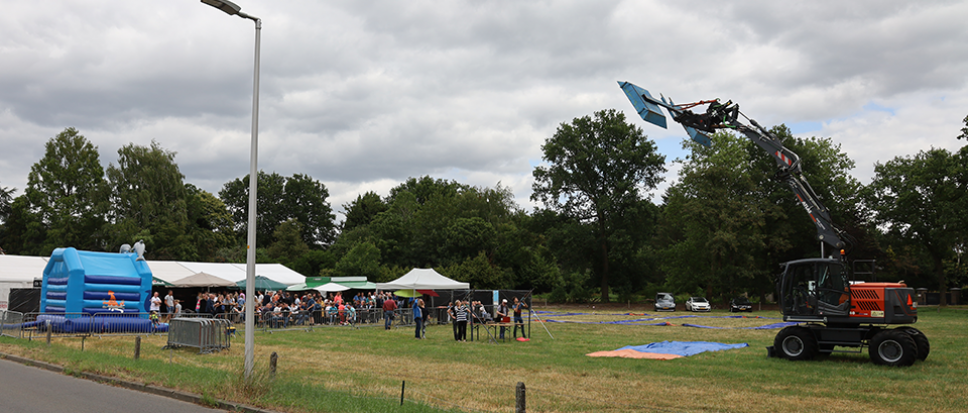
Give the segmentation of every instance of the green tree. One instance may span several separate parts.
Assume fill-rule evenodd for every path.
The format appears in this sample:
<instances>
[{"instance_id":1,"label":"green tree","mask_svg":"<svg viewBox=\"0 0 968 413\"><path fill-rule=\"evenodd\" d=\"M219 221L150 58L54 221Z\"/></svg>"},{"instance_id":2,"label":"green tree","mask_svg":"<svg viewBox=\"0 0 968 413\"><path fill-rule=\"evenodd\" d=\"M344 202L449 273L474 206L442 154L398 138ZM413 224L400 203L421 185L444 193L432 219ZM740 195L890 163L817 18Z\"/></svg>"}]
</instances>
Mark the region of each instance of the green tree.
<instances>
[{"instance_id":1,"label":"green tree","mask_svg":"<svg viewBox=\"0 0 968 413\"><path fill-rule=\"evenodd\" d=\"M376 279L381 277L382 273L380 262L380 250L370 242L366 241L356 245L344 256L337 262L335 269L340 275L347 276L364 276L370 279Z\"/></svg>"},{"instance_id":2,"label":"green tree","mask_svg":"<svg viewBox=\"0 0 968 413\"><path fill-rule=\"evenodd\" d=\"M874 213L874 219L880 225L886 228L889 235L910 241L929 255L932 263L931 270L942 293L947 292L946 260L953 258L965 231L964 220L965 195L968 191L968 169L960 154L953 154L944 149L932 149L907 157L897 157L888 162L875 164L875 177L867 190L868 204ZM941 304L946 305L943 293Z\"/></svg>"},{"instance_id":3,"label":"green tree","mask_svg":"<svg viewBox=\"0 0 968 413\"><path fill-rule=\"evenodd\" d=\"M369 191L364 194L359 196L353 201L343 205L345 212L345 219L343 223L343 231L348 231L361 226L369 225L375 218L378 214L387 210L387 205L375 192Z\"/></svg>"},{"instance_id":4,"label":"green tree","mask_svg":"<svg viewBox=\"0 0 968 413\"><path fill-rule=\"evenodd\" d=\"M747 167L751 162L746 139L723 132L712 135L713 145L709 148L690 142L685 143L693 151L682 163L678 182L669 188L665 195L662 243L668 246L664 251L663 269L668 276L666 286L677 291L695 291L702 289L711 298L718 294L733 294L732 288L750 284L744 281L754 277L757 269L756 253L764 248L763 229L766 213L772 209L767 199L762 197L751 174L756 172Z\"/></svg>"},{"instance_id":5,"label":"green tree","mask_svg":"<svg viewBox=\"0 0 968 413\"><path fill-rule=\"evenodd\" d=\"M150 235L151 243L146 240L148 257L158 259L200 260L198 252L189 234L187 192L183 175L175 162L175 152L165 150L153 140L150 147L129 144L118 150L118 165L110 164L106 172L110 193L111 208L108 212L110 223L107 227L109 249L113 250L124 243L131 243Z\"/></svg>"},{"instance_id":6,"label":"green tree","mask_svg":"<svg viewBox=\"0 0 968 413\"><path fill-rule=\"evenodd\" d=\"M11 211L11 205L13 201L13 194L16 190L16 188L0 187L0 225L2 225L6 220Z\"/></svg>"},{"instance_id":7,"label":"green tree","mask_svg":"<svg viewBox=\"0 0 968 413\"><path fill-rule=\"evenodd\" d=\"M28 185L25 193L30 201L32 208L40 213L41 220L47 228L47 238L40 254L49 254L54 248L68 246L91 250L99 245L94 235L104 220L97 207L103 198L104 171L100 163L97 148L74 128L67 128L45 144L45 156L32 166L28 178Z\"/></svg>"},{"instance_id":8,"label":"green tree","mask_svg":"<svg viewBox=\"0 0 968 413\"><path fill-rule=\"evenodd\" d=\"M274 233L275 242L268 248L268 252L271 257L281 263L286 264L290 264L305 253L309 252L309 248L302 238L302 225L296 218L292 218L279 225Z\"/></svg>"},{"instance_id":9,"label":"green tree","mask_svg":"<svg viewBox=\"0 0 968 413\"><path fill-rule=\"evenodd\" d=\"M320 248L335 241L335 217L327 200L329 195L326 186L306 175L296 174L288 178L276 173L269 174L259 171L256 207L257 213L256 243L261 246L270 245L275 242L274 231L282 223L290 219L297 219L303 225L301 235L305 243L312 248ZM248 199L249 175L226 183L218 193L232 215L239 239L246 239L248 223Z\"/></svg>"},{"instance_id":10,"label":"green tree","mask_svg":"<svg viewBox=\"0 0 968 413\"><path fill-rule=\"evenodd\" d=\"M609 302L610 249L609 239L616 229L616 218L627 208L636 204L642 199L644 191L654 188L661 180L661 173L665 171L664 156L658 154L654 142L647 139L640 128L626 122L623 113L612 109L596 112L594 118L587 116L574 119L571 124L562 123L554 134L542 147L547 165L535 168L532 200L539 200L547 206L581 222L593 223L599 248L600 265L596 268L603 302Z\"/></svg>"},{"instance_id":11,"label":"green tree","mask_svg":"<svg viewBox=\"0 0 968 413\"><path fill-rule=\"evenodd\" d=\"M47 229L38 213L34 212L25 194L15 198L10 205L10 211L0 229L0 246L7 254L26 255L44 255L42 251L43 245L47 237Z\"/></svg>"},{"instance_id":12,"label":"green tree","mask_svg":"<svg viewBox=\"0 0 968 413\"><path fill-rule=\"evenodd\" d=\"M222 201L209 192L200 189L190 184L186 184L187 224L186 231L190 237L200 260L205 261L216 261L219 250L235 246L237 242L233 228L234 224L230 214Z\"/></svg>"},{"instance_id":13,"label":"green tree","mask_svg":"<svg viewBox=\"0 0 968 413\"><path fill-rule=\"evenodd\" d=\"M956 138L958 139L964 139L968 140L968 116L966 116L963 121L963 122L966 126L961 129L961 134Z\"/></svg>"},{"instance_id":14,"label":"green tree","mask_svg":"<svg viewBox=\"0 0 968 413\"><path fill-rule=\"evenodd\" d=\"M435 179L429 176L424 176L420 178L410 178L405 182L391 189L386 203L391 203L400 193L405 192L413 194L417 203L422 205L436 197L451 197L455 196L460 192L469 188L468 186L453 181L449 181L442 179Z\"/></svg>"}]
</instances>

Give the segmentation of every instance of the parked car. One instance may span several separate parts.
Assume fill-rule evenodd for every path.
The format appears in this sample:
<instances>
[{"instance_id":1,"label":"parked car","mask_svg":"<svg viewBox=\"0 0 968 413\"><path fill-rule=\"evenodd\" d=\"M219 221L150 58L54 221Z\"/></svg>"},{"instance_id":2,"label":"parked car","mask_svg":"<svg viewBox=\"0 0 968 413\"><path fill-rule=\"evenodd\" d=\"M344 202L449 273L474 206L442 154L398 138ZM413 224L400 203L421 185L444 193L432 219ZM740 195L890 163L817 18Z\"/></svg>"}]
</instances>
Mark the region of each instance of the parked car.
<instances>
[{"instance_id":1,"label":"parked car","mask_svg":"<svg viewBox=\"0 0 968 413\"><path fill-rule=\"evenodd\" d=\"M708 301L703 297L691 297L686 301L685 306L686 310L697 312L707 312L711 310L711 307Z\"/></svg>"},{"instance_id":2,"label":"parked car","mask_svg":"<svg viewBox=\"0 0 968 413\"><path fill-rule=\"evenodd\" d=\"M674 296L670 293L661 292L657 293L654 305L654 311L675 311L676 305Z\"/></svg>"},{"instance_id":3,"label":"parked car","mask_svg":"<svg viewBox=\"0 0 968 413\"><path fill-rule=\"evenodd\" d=\"M748 312L752 312L752 306L749 300L745 297L735 297L730 302L730 312L738 312L743 311Z\"/></svg>"}]
</instances>

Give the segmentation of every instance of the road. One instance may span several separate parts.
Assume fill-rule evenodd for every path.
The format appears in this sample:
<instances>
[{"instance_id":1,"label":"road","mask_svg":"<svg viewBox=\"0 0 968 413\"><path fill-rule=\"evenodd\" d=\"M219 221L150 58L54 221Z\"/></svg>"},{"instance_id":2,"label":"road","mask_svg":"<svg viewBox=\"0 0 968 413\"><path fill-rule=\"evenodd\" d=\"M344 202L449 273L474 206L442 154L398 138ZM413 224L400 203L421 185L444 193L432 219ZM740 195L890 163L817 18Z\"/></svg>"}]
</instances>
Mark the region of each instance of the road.
<instances>
[{"instance_id":1,"label":"road","mask_svg":"<svg viewBox=\"0 0 968 413\"><path fill-rule=\"evenodd\" d=\"M77 378L34 367L30 367L8 360L0 359L0 411L7 412L30 413L67 412L82 413L176 412L183 413L215 413L224 411L207 408L181 401Z\"/></svg>"}]
</instances>

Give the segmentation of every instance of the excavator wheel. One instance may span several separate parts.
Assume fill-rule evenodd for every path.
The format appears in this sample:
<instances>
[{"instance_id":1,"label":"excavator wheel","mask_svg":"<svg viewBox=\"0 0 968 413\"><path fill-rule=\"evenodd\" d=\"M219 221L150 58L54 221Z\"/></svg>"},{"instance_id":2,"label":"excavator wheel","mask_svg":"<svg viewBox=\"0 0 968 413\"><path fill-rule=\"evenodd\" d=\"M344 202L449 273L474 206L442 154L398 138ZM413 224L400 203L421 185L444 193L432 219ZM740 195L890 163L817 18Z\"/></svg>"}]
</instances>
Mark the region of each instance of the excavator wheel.
<instances>
[{"instance_id":1,"label":"excavator wheel","mask_svg":"<svg viewBox=\"0 0 968 413\"><path fill-rule=\"evenodd\" d=\"M927 358L930 352L930 344L928 338L918 329L911 327L899 327L895 330L903 331L913 337L917 347L917 359L923 361Z\"/></svg>"},{"instance_id":2,"label":"excavator wheel","mask_svg":"<svg viewBox=\"0 0 968 413\"><path fill-rule=\"evenodd\" d=\"M871 339L868 350L871 360L876 364L891 366L910 366L916 361L918 354L918 348L914 338L905 331L898 329L884 330L878 333Z\"/></svg>"},{"instance_id":3,"label":"excavator wheel","mask_svg":"<svg viewBox=\"0 0 968 413\"><path fill-rule=\"evenodd\" d=\"M812 359L817 355L818 349L818 345L816 339L813 335L807 328L798 326L792 326L782 329L776 336L774 342L774 347L779 353L781 357L791 360L807 360Z\"/></svg>"}]
</instances>

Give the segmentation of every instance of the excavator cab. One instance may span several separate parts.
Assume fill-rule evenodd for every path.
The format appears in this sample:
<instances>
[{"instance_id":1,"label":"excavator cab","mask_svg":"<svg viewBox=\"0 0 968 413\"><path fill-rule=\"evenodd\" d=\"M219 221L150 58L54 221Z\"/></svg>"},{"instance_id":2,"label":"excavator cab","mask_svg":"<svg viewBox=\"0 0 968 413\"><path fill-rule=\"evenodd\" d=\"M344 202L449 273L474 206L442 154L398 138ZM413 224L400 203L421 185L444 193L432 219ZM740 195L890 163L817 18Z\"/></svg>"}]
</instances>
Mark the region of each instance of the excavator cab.
<instances>
[{"instance_id":1,"label":"excavator cab","mask_svg":"<svg viewBox=\"0 0 968 413\"><path fill-rule=\"evenodd\" d=\"M780 288L781 306L784 318L791 317L791 321L809 321L848 315L850 307L850 285L845 265L838 259L805 259L785 263Z\"/></svg>"}]
</instances>

